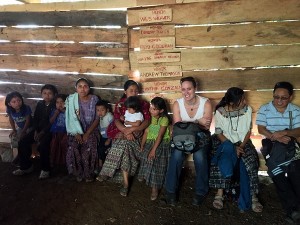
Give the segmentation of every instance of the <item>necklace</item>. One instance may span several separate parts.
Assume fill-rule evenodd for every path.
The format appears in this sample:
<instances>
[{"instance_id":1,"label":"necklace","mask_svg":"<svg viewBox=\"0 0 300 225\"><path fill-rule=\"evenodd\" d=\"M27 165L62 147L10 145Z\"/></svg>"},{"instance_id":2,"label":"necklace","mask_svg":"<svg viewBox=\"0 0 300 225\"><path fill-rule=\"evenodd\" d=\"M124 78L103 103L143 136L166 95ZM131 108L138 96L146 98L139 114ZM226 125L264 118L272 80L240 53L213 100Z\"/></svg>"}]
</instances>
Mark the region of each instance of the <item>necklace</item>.
<instances>
[{"instance_id":1,"label":"necklace","mask_svg":"<svg viewBox=\"0 0 300 225\"><path fill-rule=\"evenodd\" d=\"M185 101L183 101L187 104L185 105L191 106L190 110L193 111L194 109L194 105L195 107L197 100L195 95L194 99L195 99L193 103L191 105L189 102Z\"/></svg>"},{"instance_id":2,"label":"necklace","mask_svg":"<svg viewBox=\"0 0 300 225\"><path fill-rule=\"evenodd\" d=\"M229 110L229 116L231 127L233 131L237 131L238 126L239 122L239 120L240 114L238 109L237 114L237 121L235 129L233 126L232 119L232 118L230 114L231 113Z\"/></svg>"}]
</instances>

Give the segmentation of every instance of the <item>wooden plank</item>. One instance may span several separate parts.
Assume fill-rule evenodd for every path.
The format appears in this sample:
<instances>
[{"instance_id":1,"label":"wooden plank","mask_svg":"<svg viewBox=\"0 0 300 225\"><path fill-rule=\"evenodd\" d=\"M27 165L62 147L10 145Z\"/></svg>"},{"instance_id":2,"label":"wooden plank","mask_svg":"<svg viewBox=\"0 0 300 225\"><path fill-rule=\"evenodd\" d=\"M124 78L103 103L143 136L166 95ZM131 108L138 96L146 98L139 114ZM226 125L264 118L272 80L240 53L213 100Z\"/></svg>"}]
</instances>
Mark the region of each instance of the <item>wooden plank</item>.
<instances>
[{"instance_id":1,"label":"wooden plank","mask_svg":"<svg viewBox=\"0 0 300 225\"><path fill-rule=\"evenodd\" d=\"M231 48L186 49L176 49L176 52L181 52L181 59L180 63L166 63L163 65L181 65L183 70L192 70L215 69L225 69L232 68L253 67L270 66L287 65L300 65L300 45L283 45L281 46L255 46ZM131 70L137 70L141 65L138 60L142 59L140 54L146 54L139 52L130 52ZM143 60L144 66L154 66L154 63L144 63L149 61ZM170 51L162 51L165 52L172 52Z\"/></svg>"},{"instance_id":2,"label":"wooden plank","mask_svg":"<svg viewBox=\"0 0 300 225\"><path fill-rule=\"evenodd\" d=\"M139 16L139 20L140 24L159 23L164 22L168 22L172 21L172 9L165 8L163 9L158 8L156 9L151 9L140 11L138 12Z\"/></svg>"},{"instance_id":3,"label":"wooden plank","mask_svg":"<svg viewBox=\"0 0 300 225\"><path fill-rule=\"evenodd\" d=\"M51 70L71 72L77 72L81 73L92 72L110 74L116 74L127 75L129 70L129 64L128 60L114 60L87 58L65 57L36 57L30 56L26 57L16 56L0 56L0 68L6 68L22 70Z\"/></svg>"},{"instance_id":4,"label":"wooden plank","mask_svg":"<svg viewBox=\"0 0 300 225\"><path fill-rule=\"evenodd\" d=\"M63 43L46 44L42 43L19 43L11 42L7 43L3 42L5 43L0 43L0 54L28 55L41 55L60 56L85 57L83 56L104 57L118 57L128 59L128 51L127 44L83 44L75 43L77 44Z\"/></svg>"},{"instance_id":5,"label":"wooden plank","mask_svg":"<svg viewBox=\"0 0 300 225\"><path fill-rule=\"evenodd\" d=\"M267 22L263 23L257 23L234 25L199 26L193 27L178 27L175 29L176 33L176 47L195 47L214 46L247 45L270 44L284 44L299 43L300 31L300 21L291 21L289 22L277 22L271 23ZM139 39L142 36L140 31L130 29L130 48L137 48L139 45ZM165 27L162 24L161 27Z\"/></svg>"},{"instance_id":6,"label":"wooden plank","mask_svg":"<svg viewBox=\"0 0 300 225\"><path fill-rule=\"evenodd\" d=\"M284 68L276 68L254 69L249 68L245 70L229 70L207 71L186 71L182 72L183 77L193 76L198 84L198 90L207 91L215 91L226 90L232 86L236 86L244 89L245 90L274 89L273 88L276 82L283 80L291 82L294 86L295 89L300 89L300 81L299 77L300 71L300 67L288 67ZM137 81L142 82L157 81L156 77L159 70L155 71L156 73L152 74L148 67L139 67L139 70L133 71L130 73L129 77ZM164 81L170 79L167 77L160 77L159 81ZM157 66L157 68L163 68L168 66L160 65L162 66ZM175 78L172 75L173 79L178 79L178 83L181 77ZM142 73L146 73L143 76ZM156 68L156 67L150 67L151 68Z\"/></svg>"},{"instance_id":7,"label":"wooden plank","mask_svg":"<svg viewBox=\"0 0 300 225\"><path fill-rule=\"evenodd\" d=\"M136 4L136 0L99 0L95 1L91 1L69 2L61 2L42 4L35 4L13 5L8 5L0 7L0 11L7 12L22 12L26 11L31 12L42 12L53 11L86 10L97 10L101 9L122 8L134 7L138 4Z\"/></svg>"},{"instance_id":8,"label":"wooden plank","mask_svg":"<svg viewBox=\"0 0 300 225\"><path fill-rule=\"evenodd\" d=\"M171 22L164 22L167 24L203 24L224 23L237 22L260 21L285 20L293 19L295 20L300 18L300 2L297 0L288 0L284 1L278 0L254 0L250 1L225 1L205 2L185 4L180 4L170 5L151 7L151 9L166 9L171 8L173 12L173 18ZM139 12L150 9L141 8L143 9L137 8L128 10L128 26L135 26L140 25L139 16Z\"/></svg>"},{"instance_id":9,"label":"wooden plank","mask_svg":"<svg viewBox=\"0 0 300 225\"><path fill-rule=\"evenodd\" d=\"M176 3L176 0L137 0L137 6L153 5L159 5L174 4Z\"/></svg>"},{"instance_id":10,"label":"wooden plank","mask_svg":"<svg viewBox=\"0 0 300 225\"><path fill-rule=\"evenodd\" d=\"M116 11L111 10L103 11L75 11L57 12L59 11L51 12L4 12L0 10L0 25L12 26L19 25L38 25L61 26L105 26L109 25L122 26L122 27L126 26L126 11Z\"/></svg>"},{"instance_id":11,"label":"wooden plank","mask_svg":"<svg viewBox=\"0 0 300 225\"><path fill-rule=\"evenodd\" d=\"M119 76L109 75L103 76L97 75L99 76L80 74L76 75L72 74L66 74L44 73L34 73L18 71L16 72L6 72L0 71L0 82L12 82L24 84L40 84L40 88L44 84L49 82L59 88L69 87L74 90L74 86L77 80L82 77L87 79L92 82L94 87L98 87L123 88L123 83L128 80L127 76ZM15 88L13 84L6 84L2 86L12 86L11 89Z\"/></svg>"},{"instance_id":12,"label":"wooden plank","mask_svg":"<svg viewBox=\"0 0 300 225\"><path fill-rule=\"evenodd\" d=\"M46 40L65 41L84 42L82 41L91 42L107 42L128 43L127 28L113 29L88 28L73 27L65 28L60 27L48 28L21 28L9 27L1 28L0 39L5 40L13 41L36 40Z\"/></svg>"}]
</instances>

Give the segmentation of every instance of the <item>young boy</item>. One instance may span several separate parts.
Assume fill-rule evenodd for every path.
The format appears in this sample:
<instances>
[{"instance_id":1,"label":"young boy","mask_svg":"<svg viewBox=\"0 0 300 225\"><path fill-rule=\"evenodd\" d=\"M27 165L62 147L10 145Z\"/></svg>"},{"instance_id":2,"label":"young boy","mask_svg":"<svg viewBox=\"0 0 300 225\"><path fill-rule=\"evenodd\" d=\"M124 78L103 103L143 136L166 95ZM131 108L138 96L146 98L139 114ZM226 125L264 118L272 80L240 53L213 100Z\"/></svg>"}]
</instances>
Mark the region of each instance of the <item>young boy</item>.
<instances>
[{"instance_id":1,"label":"young boy","mask_svg":"<svg viewBox=\"0 0 300 225\"><path fill-rule=\"evenodd\" d=\"M96 110L97 114L100 118L99 129L101 135L99 145L98 143L98 147L99 168L101 170L102 167L107 154L107 150L110 148L111 144L111 139L108 138L107 133L107 129L109 125L113 120L113 116L111 112L111 106L110 106L108 101L103 100L99 100L96 105Z\"/></svg>"},{"instance_id":2,"label":"young boy","mask_svg":"<svg viewBox=\"0 0 300 225\"><path fill-rule=\"evenodd\" d=\"M51 125L49 121L50 114L53 109L55 109L55 105L53 101L54 98L57 93L56 87L50 84L45 84L41 89L42 100L38 102L34 113L33 124L33 131L23 139L19 143L18 153L20 158L20 169L13 171L13 175L20 176L29 173L33 172L33 166L31 160L30 161L32 151L31 147L34 142L38 143L37 144L37 148L40 154L41 167L41 171L39 179L45 179L49 177L50 173L50 161L49 156L51 137L50 129Z\"/></svg>"}]
</instances>

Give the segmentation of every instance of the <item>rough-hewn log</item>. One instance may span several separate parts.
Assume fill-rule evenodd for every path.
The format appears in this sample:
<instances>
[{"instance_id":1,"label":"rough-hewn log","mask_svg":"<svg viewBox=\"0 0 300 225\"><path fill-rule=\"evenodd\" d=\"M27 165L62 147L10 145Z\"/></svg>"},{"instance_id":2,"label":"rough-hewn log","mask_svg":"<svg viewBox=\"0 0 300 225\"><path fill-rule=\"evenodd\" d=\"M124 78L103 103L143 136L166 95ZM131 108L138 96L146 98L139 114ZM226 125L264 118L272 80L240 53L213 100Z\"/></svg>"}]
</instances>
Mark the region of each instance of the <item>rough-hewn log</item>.
<instances>
[{"instance_id":1,"label":"rough-hewn log","mask_svg":"<svg viewBox=\"0 0 300 225\"><path fill-rule=\"evenodd\" d=\"M129 70L129 64L128 60L103 59L87 58L65 57L48 57L18 56L0 56L0 68L8 68L12 69L25 70L51 70L71 72L76 72L83 73L92 72L110 74L116 74L127 75Z\"/></svg>"},{"instance_id":2,"label":"rough-hewn log","mask_svg":"<svg viewBox=\"0 0 300 225\"><path fill-rule=\"evenodd\" d=\"M120 26L126 26L126 11L118 11L108 10L102 11L96 10L94 11L75 11L57 12L59 11L51 12L6 12L0 11L0 24L8 26L23 25L38 25L61 26L104 26L111 25Z\"/></svg>"},{"instance_id":3,"label":"rough-hewn log","mask_svg":"<svg viewBox=\"0 0 300 225\"><path fill-rule=\"evenodd\" d=\"M107 45L111 42L122 43L128 43L127 28L112 29L96 28L91 28L71 27L65 28L61 27L45 28L22 28L8 27L0 28L0 39L5 40L13 41L32 40L40 40L44 41L51 40L59 41L90 42L108 42Z\"/></svg>"},{"instance_id":4,"label":"rough-hewn log","mask_svg":"<svg viewBox=\"0 0 300 225\"><path fill-rule=\"evenodd\" d=\"M128 59L128 51L127 44L83 44L75 43L77 44L63 43L48 44L40 43L10 43L12 42L7 43L3 42L5 43L0 43L0 54L26 55L40 55L59 56L86 57L84 56L97 57L117 57L121 58Z\"/></svg>"}]
</instances>

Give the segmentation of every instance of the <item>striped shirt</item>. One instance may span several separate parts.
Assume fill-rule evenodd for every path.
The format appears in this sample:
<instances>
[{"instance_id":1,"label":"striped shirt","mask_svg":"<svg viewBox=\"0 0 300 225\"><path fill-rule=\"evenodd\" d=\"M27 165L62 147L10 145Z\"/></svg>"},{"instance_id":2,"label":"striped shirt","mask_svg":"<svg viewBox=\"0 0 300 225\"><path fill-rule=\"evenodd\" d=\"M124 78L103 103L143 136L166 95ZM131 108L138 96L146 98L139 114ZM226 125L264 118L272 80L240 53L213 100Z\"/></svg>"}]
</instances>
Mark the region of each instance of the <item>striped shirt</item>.
<instances>
[{"instance_id":1,"label":"striped shirt","mask_svg":"<svg viewBox=\"0 0 300 225\"><path fill-rule=\"evenodd\" d=\"M261 106L257 114L256 123L258 125L264 126L268 130L271 132L279 131L287 129L290 129L290 112L292 112L292 129L299 128L300 126L300 107L291 103L288 104L286 110L282 113L278 112L276 108L274 106L272 102L270 102L266 104Z\"/></svg>"}]
</instances>

